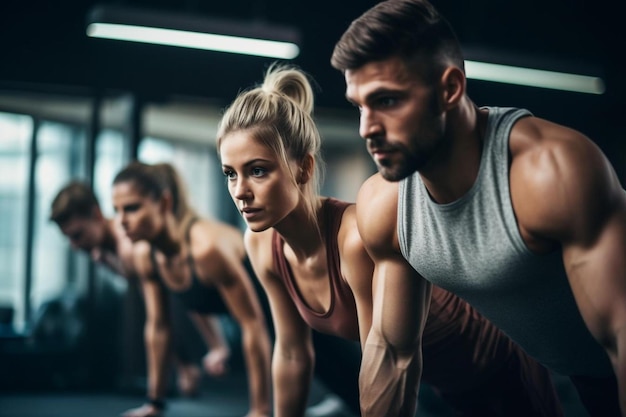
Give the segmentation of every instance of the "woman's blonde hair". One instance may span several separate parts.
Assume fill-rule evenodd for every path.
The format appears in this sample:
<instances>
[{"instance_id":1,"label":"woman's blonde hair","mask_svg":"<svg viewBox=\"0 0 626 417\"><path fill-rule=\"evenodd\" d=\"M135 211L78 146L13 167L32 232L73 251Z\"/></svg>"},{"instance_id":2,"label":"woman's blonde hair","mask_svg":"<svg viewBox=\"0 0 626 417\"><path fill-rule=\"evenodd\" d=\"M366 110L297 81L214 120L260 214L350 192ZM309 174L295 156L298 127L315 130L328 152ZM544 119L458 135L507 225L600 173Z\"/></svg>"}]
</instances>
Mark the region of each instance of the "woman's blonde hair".
<instances>
[{"instance_id":1,"label":"woman's blonde hair","mask_svg":"<svg viewBox=\"0 0 626 417\"><path fill-rule=\"evenodd\" d=\"M309 155L314 159L312 177L302 185L301 192L307 207L308 215L316 222L316 204L323 175L323 162L320 154L321 138L312 116L314 104L314 96L312 87L306 74L296 67L274 63L267 70L262 84L239 94L232 104L227 108L220 122L217 134L217 149L219 154L221 144L225 137L234 132L245 130L270 149L290 174L294 185L299 185L300 174L291 170L289 161L293 160L302 166ZM303 169L312 169L305 165Z\"/></svg>"}]
</instances>

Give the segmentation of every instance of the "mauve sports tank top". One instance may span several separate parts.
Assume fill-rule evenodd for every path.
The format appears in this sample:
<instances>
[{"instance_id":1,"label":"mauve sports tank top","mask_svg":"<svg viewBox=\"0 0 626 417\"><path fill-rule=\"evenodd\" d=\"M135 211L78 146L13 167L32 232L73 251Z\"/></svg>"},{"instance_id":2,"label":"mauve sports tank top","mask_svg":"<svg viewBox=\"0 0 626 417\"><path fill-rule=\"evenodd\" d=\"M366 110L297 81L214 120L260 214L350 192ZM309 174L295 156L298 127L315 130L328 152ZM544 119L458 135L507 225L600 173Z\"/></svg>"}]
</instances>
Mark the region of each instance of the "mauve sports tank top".
<instances>
[{"instance_id":1,"label":"mauve sports tank top","mask_svg":"<svg viewBox=\"0 0 626 417\"><path fill-rule=\"evenodd\" d=\"M279 234L274 231L273 238L273 254L274 264L298 310L306 323L312 328L321 332L353 340L359 340L359 331L354 296L349 286L341 275L339 252L336 238L340 226L343 213L350 204L331 198L327 198L322 205L325 228L323 235L328 237L326 241L326 249L327 265L330 289L330 305L327 312L317 312L308 306L296 284L292 271L284 255L283 247L284 243Z\"/></svg>"}]
</instances>

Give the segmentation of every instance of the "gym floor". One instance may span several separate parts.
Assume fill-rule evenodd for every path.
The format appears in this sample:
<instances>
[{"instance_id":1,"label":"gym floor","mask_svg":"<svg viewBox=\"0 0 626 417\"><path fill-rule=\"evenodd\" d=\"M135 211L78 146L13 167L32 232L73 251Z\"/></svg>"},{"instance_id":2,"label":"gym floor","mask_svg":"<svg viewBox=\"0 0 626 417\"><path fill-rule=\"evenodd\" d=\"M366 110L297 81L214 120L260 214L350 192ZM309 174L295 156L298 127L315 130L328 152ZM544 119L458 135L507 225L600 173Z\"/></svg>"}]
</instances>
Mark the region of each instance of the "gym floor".
<instances>
[{"instance_id":1,"label":"gym floor","mask_svg":"<svg viewBox=\"0 0 626 417\"><path fill-rule=\"evenodd\" d=\"M52 391L17 391L5 390L0 393L0 417L110 417L119 416L123 411L140 405L144 398L138 394L83 392L77 390L67 391L58 390ZM245 376L239 372L217 380L204 378L199 396L192 398L185 398L173 396L168 399L167 417L240 417L246 414L248 400L247 396ZM330 395L323 385L314 381L310 398L310 406L305 417L353 417L335 396ZM588 417L587 413L582 409L568 381L556 376L555 382L562 399L566 417ZM421 417L448 417L452 415L447 407L436 400L429 392L428 387L423 387L418 414Z\"/></svg>"}]
</instances>

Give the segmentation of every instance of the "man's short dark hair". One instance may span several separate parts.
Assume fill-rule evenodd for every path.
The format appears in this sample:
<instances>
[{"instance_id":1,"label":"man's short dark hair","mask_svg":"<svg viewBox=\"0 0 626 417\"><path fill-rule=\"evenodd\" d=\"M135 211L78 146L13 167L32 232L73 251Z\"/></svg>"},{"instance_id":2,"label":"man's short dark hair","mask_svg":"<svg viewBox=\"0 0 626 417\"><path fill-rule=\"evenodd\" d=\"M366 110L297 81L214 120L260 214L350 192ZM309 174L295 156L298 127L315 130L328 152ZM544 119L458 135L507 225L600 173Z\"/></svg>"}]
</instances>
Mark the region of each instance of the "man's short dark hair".
<instances>
[{"instance_id":1,"label":"man's short dark hair","mask_svg":"<svg viewBox=\"0 0 626 417\"><path fill-rule=\"evenodd\" d=\"M62 188L57 194L53 200L51 206L51 211L49 219L60 225L74 218L87 218L91 216L94 208L99 208L99 204L95 195L91 187L85 183L80 181L72 181Z\"/></svg>"}]
</instances>

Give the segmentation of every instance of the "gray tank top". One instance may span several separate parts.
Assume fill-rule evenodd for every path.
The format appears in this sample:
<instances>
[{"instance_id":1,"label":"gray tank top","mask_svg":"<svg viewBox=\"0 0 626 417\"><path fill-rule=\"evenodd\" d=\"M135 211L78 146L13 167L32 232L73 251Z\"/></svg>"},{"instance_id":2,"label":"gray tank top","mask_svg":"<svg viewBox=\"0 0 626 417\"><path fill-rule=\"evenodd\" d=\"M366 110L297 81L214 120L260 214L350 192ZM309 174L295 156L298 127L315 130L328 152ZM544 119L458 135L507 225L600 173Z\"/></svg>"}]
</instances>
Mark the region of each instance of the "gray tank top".
<instances>
[{"instance_id":1,"label":"gray tank top","mask_svg":"<svg viewBox=\"0 0 626 417\"><path fill-rule=\"evenodd\" d=\"M417 172L399 183L398 234L402 255L425 279L458 295L467 301L506 333L532 356L549 368L564 375L581 375L604 376L613 372L608 356L587 329L578 310L565 273L561 250L547 255L536 255L527 248L518 230L509 192L509 135L514 123L521 118L532 115L526 110L490 107L478 177L472 187L462 198L448 204L438 204L432 201Z\"/></svg>"}]
</instances>

